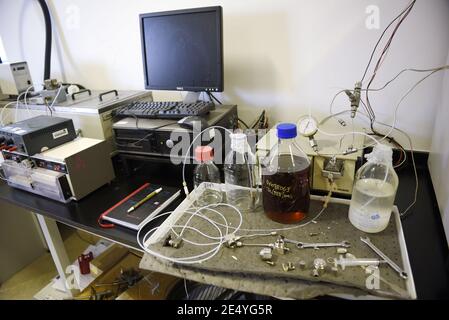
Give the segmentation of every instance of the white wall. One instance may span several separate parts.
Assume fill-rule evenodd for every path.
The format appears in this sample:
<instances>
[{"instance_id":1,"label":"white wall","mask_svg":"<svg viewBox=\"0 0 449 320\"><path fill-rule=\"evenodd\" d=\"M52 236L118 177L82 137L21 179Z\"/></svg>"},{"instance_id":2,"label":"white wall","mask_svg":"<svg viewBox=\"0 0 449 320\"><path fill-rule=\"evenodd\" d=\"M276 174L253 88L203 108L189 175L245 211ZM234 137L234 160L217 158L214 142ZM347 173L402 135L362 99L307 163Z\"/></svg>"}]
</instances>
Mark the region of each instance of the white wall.
<instances>
[{"instance_id":1,"label":"white wall","mask_svg":"<svg viewBox=\"0 0 449 320\"><path fill-rule=\"evenodd\" d=\"M0 270L0 285L21 269L45 253L46 249L37 221L31 212L1 200L0 205Z\"/></svg>"},{"instance_id":2,"label":"white wall","mask_svg":"<svg viewBox=\"0 0 449 320\"><path fill-rule=\"evenodd\" d=\"M49 1L54 21L54 42L52 76L79 83L94 89L143 89L143 78L138 13L213 5L224 6L225 91L221 96L225 102L238 104L241 117L250 122L263 107L268 109L273 121L292 121L311 108L314 115L319 117L328 112L328 106L333 95L339 88L351 87L360 79L372 48L383 28L408 4L410 0L244 0L169 0L60 0ZM449 45L449 1L443 0L419 1L398 32L373 88L378 86L406 67L424 68L442 65L446 62ZM32 70L33 80L40 81L43 73L44 27L39 6L35 0L0 0L0 33L10 60L27 60ZM437 74L420 86L401 106L398 126L413 135L416 149L430 150L434 114L442 88L442 74ZM391 122L393 106L420 75L407 74L381 93L372 95L372 101L379 120ZM380 9L380 30L368 30L364 22L368 15L365 11L368 5L377 5ZM158 93L156 99L179 99L179 93ZM336 106L347 106L347 100L343 96Z\"/></svg>"},{"instance_id":3,"label":"white wall","mask_svg":"<svg viewBox=\"0 0 449 320\"><path fill-rule=\"evenodd\" d=\"M449 127L448 123L449 119L449 74L446 73L444 79L443 92L435 114L436 118L434 126L429 163L429 167L441 215L449 245L449 182L448 178L449 162ZM446 62L449 64L449 55Z\"/></svg>"}]
</instances>

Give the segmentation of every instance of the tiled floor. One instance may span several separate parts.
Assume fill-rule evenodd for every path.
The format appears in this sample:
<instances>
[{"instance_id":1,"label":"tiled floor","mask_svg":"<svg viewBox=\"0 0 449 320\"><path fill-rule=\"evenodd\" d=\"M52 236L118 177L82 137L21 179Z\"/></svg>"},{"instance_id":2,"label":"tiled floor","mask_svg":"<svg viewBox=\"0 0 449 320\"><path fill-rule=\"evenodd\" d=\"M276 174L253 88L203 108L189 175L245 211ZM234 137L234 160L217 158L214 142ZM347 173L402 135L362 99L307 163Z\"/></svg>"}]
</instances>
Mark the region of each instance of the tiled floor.
<instances>
[{"instance_id":1,"label":"tiled floor","mask_svg":"<svg viewBox=\"0 0 449 320\"><path fill-rule=\"evenodd\" d=\"M49 283L51 279L58 275L50 253L46 253L40 257L10 278L0 286L0 300L33 299L33 296ZM99 239L88 234L65 227L61 227L60 229L70 261L74 261L84 249L90 244L95 243Z\"/></svg>"}]
</instances>

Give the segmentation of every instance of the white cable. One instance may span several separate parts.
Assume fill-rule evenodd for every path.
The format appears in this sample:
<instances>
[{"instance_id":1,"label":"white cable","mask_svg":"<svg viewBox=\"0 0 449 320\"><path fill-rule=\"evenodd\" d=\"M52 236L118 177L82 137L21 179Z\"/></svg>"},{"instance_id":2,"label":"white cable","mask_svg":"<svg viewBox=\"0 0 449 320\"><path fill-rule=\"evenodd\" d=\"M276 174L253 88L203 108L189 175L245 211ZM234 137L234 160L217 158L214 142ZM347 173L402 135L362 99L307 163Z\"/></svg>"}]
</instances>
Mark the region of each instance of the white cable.
<instances>
[{"instance_id":1,"label":"white cable","mask_svg":"<svg viewBox=\"0 0 449 320\"><path fill-rule=\"evenodd\" d=\"M141 246L146 252L155 256L175 263L186 264L191 264L200 263L209 259L216 255L221 246L221 243L214 248L204 253L192 256L176 258L165 256L157 252L153 251L146 247ZM156 228L151 229L148 233L143 236L143 242L145 243L152 232L156 231L159 227L154 227ZM218 227L214 225L217 229L221 231ZM205 256L205 258L201 258Z\"/></svg>"},{"instance_id":2,"label":"white cable","mask_svg":"<svg viewBox=\"0 0 449 320\"><path fill-rule=\"evenodd\" d=\"M18 95L16 102L15 113L14 122L17 122L18 110L18 108L21 95L22 97L25 93L26 92L22 92L22 93Z\"/></svg>"},{"instance_id":3,"label":"white cable","mask_svg":"<svg viewBox=\"0 0 449 320\"><path fill-rule=\"evenodd\" d=\"M216 245L222 243L221 241L212 242L206 243L201 243L195 242L184 237L183 236L182 240L193 245L200 246L205 246ZM176 237L177 237L181 236L172 228L183 228L186 226L182 225L173 225L172 227L171 225L171 230ZM193 231L197 232L203 236L209 238L211 238L210 237L194 227L188 226L186 228Z\"/></svg>"},{"instance_id":4,"label":"white cable","mask_svg":"<svg viewBox=\"0 0 449 320\"><path fill-rule=\"evenodd\" d=\"M143 250L148 253L155 256L175 263L188 264L200 263L209 259L216 255L224 242L225 237L227 234L229 225L227 221L223 215L214 209L209 208L211 207L222 206L227 206L232 208L239 213L240 219L241 220L237 228L240 228L243 218L240 211L232 205L226 204L221 204L215 205L210 205L196 209L194 213L188 212L192 215L188 220L184 226L180 234L180 237L186 229L192 229L198 232L202 232L195 228L188 226L188 224L194 216L200 217L208 222L214 226L219 232L221 241L217 242L215 248L201 254L193 256L179 258L167 257L144 246L144 244L150 235L160 227L154 228L147 232L143 237L143 244L140 240L140 233L143 227L138 230L137 237L137 241ZM217 213L224 219L226 228L226 233L224 237L221 230L218 226L213 220L209 218L199 214L199 212L206 209ZM147 222L147 224L156 219L162 216L172 213L173 212L168 212L161 214L157 215ZM188 241L192 243L192 241Z\"/></svg>"},{"instance_id":5,"label":"white cable","mask_svg":"<svg viewBox=\"0 0 449 320\"><path fill-rule=\"evenodd\" d=\"M53 100L50 106L49 107L52 111L56 111L53 108L53 106L55 103L63 87L63 85L61 84L58 90L56 95Z\"/></svg>"},{"instance_id":6,"label":"white cable","mask_svg":"<svg viewBox=\"0 0 449 320\"><path fill-rule=\"evenodd\" d=\"M361 132L355 131L343 133L330 133L323 130L318 127L318 132L319 132L325 135L330 136L340 137L350 135L356 134L358 135L362 135L367 137L374 141L375 144L380 144L380 141L377 140L370 135L365 132ZM338 153L334 154L337 155L337 154Z\"/></svg>"},{"instance_id":7,"label":"white cable","mask_svg":"<svg viewBox=\"0 0 449 320\"><path fill-rule=\"evenodd\" d=\"M219 211L209 208L207 208L203 207L194 212L191 212L191 210L186 210L185 213L193 214L192 215L192 217L195 216L206 218L208 218L203 215L201 215L197 212L199 212L206 209L216 213L222 217L224 221L224 225L226 228L226 234L228 234L229 230L228 225L229 227L229 224L226 218ZM199 230L195 228L188 226L188 222L191 222L189 221L191 220L187 221L185 225L180 227L184 227L180 234L178 234L172 229L176 236L180 237L183 236L183 230L185 229L189 229L195 231L205 237L214 240L221 240L225 237L215 237L209 236L205 234ZM239 211L240 216L240 220L242 221L242 217L240 212Z\"/></svg>"},{"instance_id":8,"label":"white cable","mask_svg":"<svg viewBox=\"0 0 449 320\"><path fill-rule=\"evenodd\" d=\"M221 247L221 243L214 248L204 253L193 256L188 257L176 258L165 256L144 246L145 241L146 242L148 237L155 231L160 227L155 227L146 233L143 238L143 244L140 240L140 233L143 228L139 228L137 235L137 241L140 247L146 252L152 255L162 259L167 260L174 263L185 264L191 264L200 263L209 259L216 255ZM220 236L223 236L221 229L217 226L210 220L206 220L214 226L219 232ZM148 223L164 215L169 214L173 212L167 212L156 216L148 222ZM207 256L204 258L202 257Z\"/></svg>"},{"instance_id":9,"label":"white cable","mask_svg":"<svg viewBox=\"0 0 449 320\"><path fill-rule=\"evenodd\" d=\"M144 251L150 254L159 258L164 259L171 262L179 264L196 264L201 263L210 259L214 257L219 251L221 247L221 243L212 249L201 254L196 255L192 256L179 258L175 258L163 255L159 253L148 248L142 247ZM148 238L150 234L146 234L143 239L144 243ZM157 228L157 227L149 231L150 232L154 232Z\"/></svg>"},{"instance_id":10,"label":"white cable","mask_svg":"<svg viewBox=\"0 0 449 320\"><path fill-rule=\"evenodd\" d=\"M185 166L187 162L187 157L189 156L190 152L191 149L197 139L202 136L202 134L208 130L212 130L217 128L219 129L223 129L229 133L233 134L230 130L221 126L212 126L203 130L196 136L194 138L188 148L184 157L182 172L183 183L183 187L185 195L188 196L189 193L185 177Z\"/></svg>"},{"instance_id":11,"label":"white cable","mask_svg":"<svg viewBox=\"0 0 449 320\"><path fill-rule=\"evenodd\" d=\"M24 92L20 93L17 97L16 103L15 114L14 122L17 122L18 112L18 105L19 107L20 98L24 95L26 100L26 96L31 88L33 88L33 85L30 85ZM29 116L30 115L30 111L27 106L28 112Z\"/></svg>"},{"instance_id":12,"label":"white cable","mask_svg":"<svg viewBox=\"0 0 449 320\"><path fill-rule=\"evenodd\" d=\"M194 214L192 214L190 218L187 221L185 225L187 226L195 215L196 217L200 211L205 209L209 209L209 210L214 211L218 213L218 212L212 209L212 210L210 208L210 207L225 206L229 207L233 209L239 214L240 218L240 219L237 229L236 227L237 231L241 226L243 222L243 217L239 209L232 205L225 203L222 203L218 204L211 204L200 208L196 210ZM182 236L184 232L184 228L179 235ZM224 217L224 216L220 214L226 222L227 224L227 220Z\"/></svg>"},{"instance_id":13,"label":"white cable","mask_svg":"<svg viewBox=\"0 0 449 320\"><path fill-rule=\"evenodd\" d=\"M8 106L13 104L17 102L15 101L13 101L6 104L6 105L2 107L2 110L0 114L1 125L3 126L5 125L3 121L3 114L6 109Z\"/></svg>"},{"instance_id":14,"label":"white cable","mask_svg":"<svg viewBox=\"0 0 449 320\"><path fill-rule=\"evenodd\" d=\"M34 86L30 86L30 88L29 86L25 92L24 101L24 103L28 113L29 118L30 117L32 116L27 101L27 97L28 93L31 88L34 88Z\"/></svg>"},{"instance_id":15,"label":"white cable","mask_svg":"<svg viewBox=\"0 0 449 320\"><path fill-rule=\"evenodd\" d=\"M441 70L445 69L444 67L443 69L439 69L435 70L429 74L422 78L409 89L406 93L399 101L395 108L393 120L393 124L390 126L391 128L388 132L388 133L384 135L384 137L377 141L380 142L384 140L389 136L390 136L394 129L396 129L397 115L398 110L401 104L410 93L420 84L429 77L435 73Z\"/></svg>"},{"instance_id":16,"label":"white cable","mask_svg":"<svg viewBox=\"0 0 449 320\"><path fill-rule=\"evenodd\" d=\"M234 229L234 233L239 232L237 231L252 232L258 232L256 233L263 232L275 232L281 231L290 230L303 227L311 223L314 223L322 214L326 208L322 207L321 209L316 215L313 219L305 223L289 227L280 228L266 229L248 229L232 227L228 227L231 229ZM218 226L222 226L224 225L215 221L214 221ZM254 236L256 235L252 235L250 236Z\"/></svg>"},{"instance_id":17,"label":"white cable","mask_svg":"<svg viewBox=\"0 0 449 320\"><path fill-rule=\"evenodd\" d=\"M189 301L190 297L187 287L187 281L185 277L183 278L184 284L184 288L186 296Z\"/></svg>"}]
</instances>

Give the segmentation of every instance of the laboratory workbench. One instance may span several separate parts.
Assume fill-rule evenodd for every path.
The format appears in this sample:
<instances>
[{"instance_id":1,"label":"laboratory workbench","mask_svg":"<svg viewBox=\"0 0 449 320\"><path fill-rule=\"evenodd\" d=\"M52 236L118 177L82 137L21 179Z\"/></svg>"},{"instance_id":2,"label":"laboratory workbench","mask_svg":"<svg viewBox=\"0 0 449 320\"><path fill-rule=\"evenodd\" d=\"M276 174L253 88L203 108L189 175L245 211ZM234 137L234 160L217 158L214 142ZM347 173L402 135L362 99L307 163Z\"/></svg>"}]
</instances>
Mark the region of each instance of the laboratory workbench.
<instances>
[{"instance_id":1,"label":"laboratory workbench","mask_svg":"<svg viewBox=\"0 0 449 320\"><path fill-rule=\"evenodd\" d=\"M118 226L108 229L100 227L97 222L98 216L144 183L147 182L177 187L181 187L181 166L167 168L167 164L159 163L146 163L137 168L129 175L120 170L116 171L117 179L109 185L104 186L80 201L64 204L16 189L10 188L5 182L0 182L0 201L5 201L21 207L41 216L87 232L137 250L141 250L137 244L135 231ZM417 293L419 299L436 299L449 297L449 250L427 165L427 154L416 154L419 183L419 190L417 203L406 217L402 221L403 228ZM412 165L408 165L397 172L400 181L396 199L396 203L400 211L407 207L413 199L415 183ZM167 210L172 210L184 199L181 195ZM163 221L155 221L153 225L146 227L151 228ZM0 214L13 214L9 212L1 212ZM116 167L120 169L120 163Z\"/></svg>"}]
</instances>

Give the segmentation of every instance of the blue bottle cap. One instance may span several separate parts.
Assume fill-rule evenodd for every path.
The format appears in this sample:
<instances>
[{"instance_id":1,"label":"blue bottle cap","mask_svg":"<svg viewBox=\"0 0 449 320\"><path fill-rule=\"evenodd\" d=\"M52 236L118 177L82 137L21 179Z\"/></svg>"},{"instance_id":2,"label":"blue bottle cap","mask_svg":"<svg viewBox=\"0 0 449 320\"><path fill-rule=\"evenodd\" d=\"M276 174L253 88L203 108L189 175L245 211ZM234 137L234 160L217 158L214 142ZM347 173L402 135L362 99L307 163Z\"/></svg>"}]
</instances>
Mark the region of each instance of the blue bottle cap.
<instances>
[{"instance_id":1,"label":"blue bottle cap","mask_svg":"<svg viewBox=\"0 0 449 320\"><path fill-rule=\"evenodd\" d=\"M286 139L295 138L297 135L297 128L295 124L289 123L282 123L277 125L277 137L281 139Z\"/></svg>"}]
</instances>

